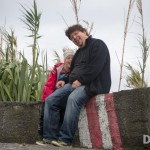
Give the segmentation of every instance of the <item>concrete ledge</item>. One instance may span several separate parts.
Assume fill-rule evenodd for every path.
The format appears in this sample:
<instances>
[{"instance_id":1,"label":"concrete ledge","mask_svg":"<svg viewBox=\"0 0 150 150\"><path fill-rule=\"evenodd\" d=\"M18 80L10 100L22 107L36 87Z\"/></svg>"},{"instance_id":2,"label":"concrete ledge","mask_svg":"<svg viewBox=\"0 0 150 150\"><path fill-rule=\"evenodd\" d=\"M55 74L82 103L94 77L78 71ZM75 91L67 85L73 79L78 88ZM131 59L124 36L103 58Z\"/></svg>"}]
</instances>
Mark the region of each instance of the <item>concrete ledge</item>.
<instances>
[{"instance_id":1,"label":"concrete ledge","mask_svg":"<svg viewBox=\"0 0 150 150\"><path fill-rule=\"evenodd\" d=\"M74 145L80 145L87 148L109 149L120 150L122 149L127 150L134 150L150 149L150 143L146 144L143 144L143 135L147 135L150 136L150 88L144 88L140 89L130 90L120 92L103 95L98 95L90 100L82 109L79 121L79 126L74 139ZM39 114L40 107L41 103L15 103L10 102L6 103L0 102L0 143L35 143L35 141L39 139L37 131Z\"/></svg>"},{"instance_id":2,"label":"concrete ledge","mask_svg":"<svg viewBox=\"0 0 150 150\"><path fill-rule=\"evenodd\" d=\"M99 148L119 150L124 149L138 149L136 148L143 149L150 149L150 144L143 144L143 135L147 135L150 136L150 88L139 89L123 91L104 95L98 95L89 101L86 106L82 108L79 124L79 132L80 144L85 147L92 148Z\"/></svg>"},{"instance_id":3,"label":"concrete ledge","mask_svg":"<svg viewBox=\"0 0 150 150\"><path fill-rule=\"evenodd\" d=\"M0 143L0 150L87 150L86 148L82 148L72 147L68 146L70 147L60 147L62 148L58 147L48 144L43 146L32 144L26 144L10 143ZM93 149L87 149L90 150L95 150Z\"/></svg>"},{"instance_id":4,"label":"concrete ledge","mask_svg":"<svg viewBox=\"0 0 150 150\"><path fill-rule=\"evenodd\" d=\"M40 107L40 103L27 103L9 102L0 102L0 142L3 143L33 143L39 138L38 135L37 131L39 114Z\"/></svg>"}]
</instances>

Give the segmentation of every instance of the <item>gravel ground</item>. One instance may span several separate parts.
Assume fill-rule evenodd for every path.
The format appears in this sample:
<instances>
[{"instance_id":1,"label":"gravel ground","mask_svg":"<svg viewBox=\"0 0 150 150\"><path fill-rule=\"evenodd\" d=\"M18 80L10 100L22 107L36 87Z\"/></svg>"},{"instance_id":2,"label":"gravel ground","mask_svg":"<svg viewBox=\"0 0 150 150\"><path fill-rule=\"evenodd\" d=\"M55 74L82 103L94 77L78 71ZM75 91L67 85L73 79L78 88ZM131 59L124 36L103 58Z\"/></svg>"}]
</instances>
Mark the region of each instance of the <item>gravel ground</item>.
<instances>
[{"instance_id":1,"label":"gravel ground","mask_svg":"<svg viewBox=\"0 0 150 150\"><path fill-rule=\"evenodd\" d=\"M43 146L32 144L25 144L9 143L0 143L0 150L97 150L95 149L79 148L69 146L61 147L56 147L52 145L48 144L47 144Z\"/></svg>"}]
</instances>

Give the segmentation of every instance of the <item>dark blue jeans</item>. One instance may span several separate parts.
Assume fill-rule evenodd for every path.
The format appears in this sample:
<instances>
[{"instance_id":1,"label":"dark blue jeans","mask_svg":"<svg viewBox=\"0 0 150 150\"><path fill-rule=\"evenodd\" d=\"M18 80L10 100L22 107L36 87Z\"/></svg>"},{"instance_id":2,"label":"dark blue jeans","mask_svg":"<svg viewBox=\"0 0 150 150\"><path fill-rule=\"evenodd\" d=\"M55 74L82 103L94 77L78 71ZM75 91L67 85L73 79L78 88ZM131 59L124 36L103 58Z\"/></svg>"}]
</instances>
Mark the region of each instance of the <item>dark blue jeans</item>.
<instances>
[{"instance_id":1,"label":"dark blue jeans","mask_svg":"<svg viewBox=\"0 0 150 150\"><path fill-rule=\"evenodd\" d=\"M71 144L75 133L75 131L78 125L78 123L81 107L87 102L89 98L84 90L85 86L81 86L75 89L72 88L71 84L67 83L63 88L58 89L46 99L45 105L44 116L43 136L46 139L51 141L54 140L60 140L65 142L69 144ZM60 118L60 111L63 109L65 109L64 119L62 124L61 127L59 126Z\"/></svg>"}]
</instances>

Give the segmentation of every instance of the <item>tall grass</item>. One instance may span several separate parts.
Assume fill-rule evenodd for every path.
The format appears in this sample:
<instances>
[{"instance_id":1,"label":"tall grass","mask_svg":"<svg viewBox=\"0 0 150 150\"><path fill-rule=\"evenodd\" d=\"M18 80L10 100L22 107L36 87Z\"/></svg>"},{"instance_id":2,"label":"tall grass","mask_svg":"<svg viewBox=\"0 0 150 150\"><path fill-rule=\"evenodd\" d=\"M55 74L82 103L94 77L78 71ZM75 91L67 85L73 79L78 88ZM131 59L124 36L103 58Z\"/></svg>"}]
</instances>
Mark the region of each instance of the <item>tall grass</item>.
<instances>
[{"instance_id":1,"label":"tall grass","mask_svg":"<svg viewBox=\"0 0 150 150\"><path fill-rule=\"evenodd\" d=\"M127 35L128 31L128 26L131 12L134 4L134 0L130 0L129 3L128 11L127 16L125 23L124 34L124 38L123 42L122 53L120 67L120 73L119 80L118 91L120 91L121 83L123 77L122 76L123 73L124 59L125 48Z\"/></svg>"},{"instance_id":2,"label":"tall grass","mask_svg":"<svg viewBox=\"0 0 150 150\"><path fill-rule=\"evenodd\" d=\"M36 1L34 0L33 8L31 9L26 8L22 5L21 5L23 9L22 14L23 12L23 19L21 19L31 33L29 37L33 38L33 44L31 44L31 47L33 55L33 63L34 64L30 65L27 60L22 53L17 51L17 39L12 29L9 34L6 30L1 28L0 32L1 34L0 53L1 57L0 70L0 90L1 92L0 97L0 101L15 101L22 102L35 101L40 100L40 97L42 92L43 86L47 79L49 72L48 74L47 63L47 55L44 55L43 62L42 66L38 64L39 50L37 39L41 37L38 34L39 27L40 23L41 13L38 13L37 8Z\"/></svg>"},{"instance_id":3,"label":"tall grass","mask_svg":"<svg viewBox=\"0 0 150 150\"><path fill-rule=\"evenodd\" d=\"M131 75L127 75L126 79L127 83L127 87L133 88L137 88L146 87L148 86L148 84L145 80L145 75L146 65L149 53L149 48L150 44L148 44L148 41L145 34L144 22L143 11L142 4L142 0L137 0L137 6L139 14L140 22L137 23L140 25L142 33L140 34L139 32L139 37L138 41L140 45L141 49L141 59L138 59L138 65L139 71L135 69L134 68L134 67L129 64L126 65L126 68L129 70L130 74Z\"/></svg>"},{"instance_id":4,"label":"tall grass","mask_svg":"<svg viewBox=\"0 0 150 150\"><path fill-rule=\"evenodd\" d=\"M92 32L94 27L94 23L92 23L94 22L90 23L86 20L80 18L79 14L81 5L81 1L83 0L70 0L70 2L72 6L73 11L75 19L75 24L80 24L81 22L81 21L86 24L86 27L89 34L91 34L91 32ZM62 16L63 21L64 21L68 28L68 24L64 17Z\"/></svg>"},{"instance_id":5,"label":"tall grass","mask_svg":"<svg viewBox=\"0 0 150 150\"><path fill-rule=\"evenodd\" d=\"M1 39L1 44L0 49L1 61L2 59L10 62L17 59L17 54L18 56L17 51L17 38L15 36L15 32L12 28L10 31L10 33L5 30L6 29L1 27L0 29ZM5 50L3 49L5 46Z\"/></svg>"},{"instance_id":6,"label":"tall grass","mask_svg":"<svg viewBox=\"0 0 150 150\"><path fill-rule=\"evenodd\" d=\"M141 23L140 23L142 31L142 34L140 36L141 38L139 39L139 43L141 47L142 53L142 62L138 61L139 63L140 68L142 75L142 86L144 86L145 74L146 64L149 53L149 45L147 41L146 35L145 35L144 20L143 13L142 4L142 0L138 0L137 2L137 6L140 17Z\"/></svg>"},{"instance_id":7,"label":"tall grass","mask_svg":"<svg viewBox=\"0 0 150 150\"><path fill-rule=\"evenodd\" d=\"M127 68L125 69L128 69L130 73L130 74L126 76L126 81L127 85L126 86L130 88L137 88L148 87L148 83L141 78L141 74L138 70L133 68L134 67L129 64L128 64L124 66Z\"/></svg>"}]
</instances>

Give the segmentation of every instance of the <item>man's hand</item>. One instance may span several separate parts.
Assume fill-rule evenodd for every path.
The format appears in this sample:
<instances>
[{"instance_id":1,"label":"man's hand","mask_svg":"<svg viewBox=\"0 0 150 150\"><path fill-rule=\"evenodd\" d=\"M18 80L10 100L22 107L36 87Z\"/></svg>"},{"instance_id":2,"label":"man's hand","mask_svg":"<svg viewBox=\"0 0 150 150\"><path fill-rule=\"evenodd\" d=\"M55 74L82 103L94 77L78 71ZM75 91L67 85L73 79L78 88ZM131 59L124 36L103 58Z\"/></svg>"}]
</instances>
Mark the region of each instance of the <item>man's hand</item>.
<instances>
[{"instance_id":1,"label":"man's hand","mask_svg":"<svg viewBox=\"0 0 150 150\"><path fill-rule=\"evenodd\" d=\"M65 84L65 82L63 81L58 81L56 84L56 89L58 89L64 86Z\"/></svg>"},{"instance_id":2,"label":"man's hand","mask_svg":"<svg viewBox=\"0 0 150 150\"><path fill-rule=\"evenodd\" d=\"M77 87L81 86L81 83L77 80L75 80L72 84L73 89L74 88L78 88Z\"/></svg>"}]
</instances>

